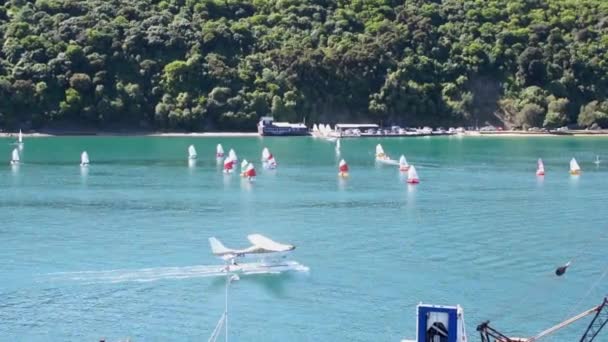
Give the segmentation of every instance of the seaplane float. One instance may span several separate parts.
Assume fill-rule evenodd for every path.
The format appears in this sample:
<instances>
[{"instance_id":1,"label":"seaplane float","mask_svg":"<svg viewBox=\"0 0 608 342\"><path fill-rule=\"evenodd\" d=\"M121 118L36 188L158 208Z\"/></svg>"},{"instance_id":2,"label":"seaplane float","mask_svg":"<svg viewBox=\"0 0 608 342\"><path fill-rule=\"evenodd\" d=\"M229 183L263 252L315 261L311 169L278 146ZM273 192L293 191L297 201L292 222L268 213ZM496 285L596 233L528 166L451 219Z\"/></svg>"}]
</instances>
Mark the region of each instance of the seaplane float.
<instances>
[{"instance_id":1,"label":"seaplane float","mask_svg":"<svg viewBox=\"0 0 608 342\"><path fill-rule=\"evenodd\" d=\"M287 271L294 271L307 272L309 268L295 261L285 260L287 256L291 252L296 248L294 245L284 244L276 242L260 234L251 234L246 237L252 245L246 248L240 249L227 248L216 237L210 237L209 241L213 254L217 257L223 260L226 264L223 271L227 273L254 274L281 273ZM241 263L241 261L253 260L251 262Z\"/></svg>"},{"instance_id":2,"label":"seaplane float","mask_svg":"<svg viewBox=\"0 0 608 342\"><path fill-rule=\"evenodd\" d=\"M286 256L296 248L294 245L284 244L276 242L260 234L252 234L247 236L248 240L253 244L249 247L241 249L233 249L225 247L217 238L213 237L209 238L209 242L214 255L227 263L221 272L226 276L225 295L225 306L224 311L212 332L208 342L216 342L223 332L226 342L229 335L228 322L228 290L232 282L240 279L239 275L258 274L276 274L288 271L297 271L306 272L310 269L294 261L289 261L283 260ZM240 263L240 261L248 258L258 259L258 262L246 263Z\"/></svg>"}]
</instances>

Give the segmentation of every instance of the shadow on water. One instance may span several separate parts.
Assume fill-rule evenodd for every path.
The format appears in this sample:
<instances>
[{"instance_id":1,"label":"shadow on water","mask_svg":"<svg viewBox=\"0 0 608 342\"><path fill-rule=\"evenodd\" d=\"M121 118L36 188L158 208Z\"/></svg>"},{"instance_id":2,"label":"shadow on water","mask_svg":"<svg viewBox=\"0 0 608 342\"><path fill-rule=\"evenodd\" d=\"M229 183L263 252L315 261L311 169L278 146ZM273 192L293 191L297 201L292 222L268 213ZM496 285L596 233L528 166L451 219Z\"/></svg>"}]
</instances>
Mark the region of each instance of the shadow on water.
<instances>
[{"instance_id":1,"label":"shadow on water","mask_svg":"<svg viewBox=\"0 0 608 342\"><path fill-rule=\"evenodd\" d=\"M240 276L240 280L230 286L239 286L239 283L244 284L253 284L259 286L272 295L277 298L283 298L285 293L286 285L295 279L295 275L288 273L282 273L278 274L253 274ZM226 277L215 277L208 286L209 290L219 293L224 290L226 283Z\"/></svg>"}]
</instances>

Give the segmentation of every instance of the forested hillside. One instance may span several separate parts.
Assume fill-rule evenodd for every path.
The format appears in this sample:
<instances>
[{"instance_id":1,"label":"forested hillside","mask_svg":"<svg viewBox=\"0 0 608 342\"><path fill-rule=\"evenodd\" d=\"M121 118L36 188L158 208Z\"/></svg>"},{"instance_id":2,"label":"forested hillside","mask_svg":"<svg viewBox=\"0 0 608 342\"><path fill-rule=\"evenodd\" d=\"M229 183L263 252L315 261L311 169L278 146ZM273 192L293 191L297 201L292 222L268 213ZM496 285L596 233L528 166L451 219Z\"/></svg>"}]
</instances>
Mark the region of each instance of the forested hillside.
<instances>
[{"instance_id":1,"label":"forested hillside","mask_svg":"<svg viewBox=\"0 0 608 342\"><path fill-rule=\"evenodd\" d=\"M0 128L37 128L70 123L90 127L138 127L148 129L222 130L253 129L259 116L270 114L281 120L315 122L368 121L409 125L459 125L501 121L517 126L560 126L568 123L589 126L595 123L608 127L608 0L158 0L157 0L7 0L0 8Z\"/></svg>"}]
</instances>

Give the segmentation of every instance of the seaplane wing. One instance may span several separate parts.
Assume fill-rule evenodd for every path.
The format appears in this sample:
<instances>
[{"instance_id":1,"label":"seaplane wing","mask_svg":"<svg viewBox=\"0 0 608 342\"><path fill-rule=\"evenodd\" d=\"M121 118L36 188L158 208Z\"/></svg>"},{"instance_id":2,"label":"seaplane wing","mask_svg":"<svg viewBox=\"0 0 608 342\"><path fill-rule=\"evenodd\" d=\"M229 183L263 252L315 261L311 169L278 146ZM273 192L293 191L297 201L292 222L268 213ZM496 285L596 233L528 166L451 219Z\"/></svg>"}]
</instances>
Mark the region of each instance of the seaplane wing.
<instances>
[{"instance_id":1,"label":"seaplane wing","mask_svg":"<svg viewBox=\"0 0 608 342\"><path fill-rule=\"evenodd\" d=\"M218 257L222 259L227 260L233 259L241 255L240 251L233 249L228 248L223 245L218 239L214 237L209 237L209 241L213 254Z\"/></svg>"},{"instance_id":2,"label":"seaplane wing","mask_svg":"<svg viewBox=\"0 0 608 342\"><path fill-rule=\"evenodd\" d=\"M256 250L256 253L262 253L285 252L295 250L295 246L278 243L262 235L258 234L252 234L247 236L248 240L255 246L250 247Z\"/></svg>"}]
</instances>

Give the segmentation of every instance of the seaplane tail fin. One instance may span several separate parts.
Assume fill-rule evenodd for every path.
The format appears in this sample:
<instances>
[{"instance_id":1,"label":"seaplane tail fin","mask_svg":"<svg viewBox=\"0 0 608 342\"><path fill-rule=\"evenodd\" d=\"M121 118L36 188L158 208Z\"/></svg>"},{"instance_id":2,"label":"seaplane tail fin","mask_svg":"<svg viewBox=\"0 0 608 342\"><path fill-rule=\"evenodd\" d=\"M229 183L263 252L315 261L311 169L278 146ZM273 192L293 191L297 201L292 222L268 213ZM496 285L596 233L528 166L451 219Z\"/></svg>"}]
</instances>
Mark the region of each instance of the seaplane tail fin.
<instances>
[{"instance_id":1,"label":"seaplane tail fin","mask_svg":"<svg viewBox=\"0 0 608 342\"><path fill-rule=\"evenodd\" d=\"M219 256L229 253L233 252L234 251L224 246L218 239L214 237L209 237L209 241L212 251L213 254Z\"/></svg>"},{"instance_id":2,"label":"seaplane tail fin","mask_svg":"<svg viewBox=\"0 0 608 342\"><path fill-rule=\"evenodd\" d=\"M250 242L256 246L272 252L281 252L290 251L296 248L295 246L278 243L262 235L258 234L252 234L247 237Z\"/></svg>"}]
</instances>

